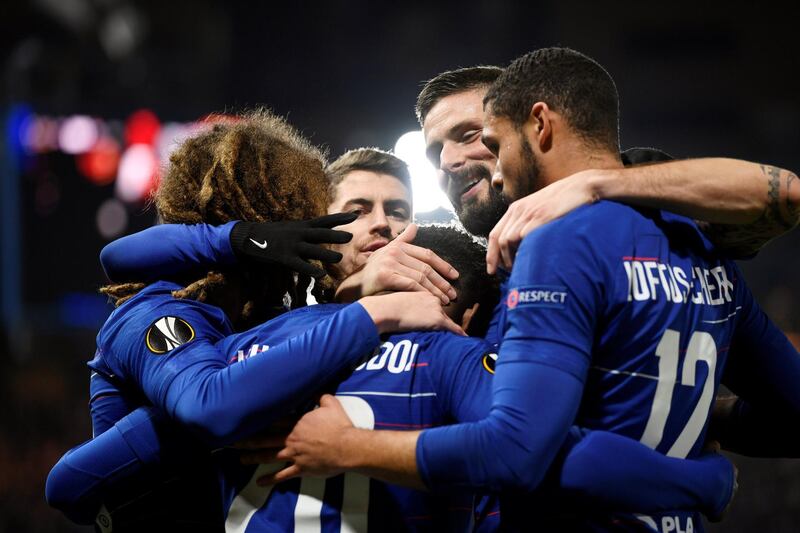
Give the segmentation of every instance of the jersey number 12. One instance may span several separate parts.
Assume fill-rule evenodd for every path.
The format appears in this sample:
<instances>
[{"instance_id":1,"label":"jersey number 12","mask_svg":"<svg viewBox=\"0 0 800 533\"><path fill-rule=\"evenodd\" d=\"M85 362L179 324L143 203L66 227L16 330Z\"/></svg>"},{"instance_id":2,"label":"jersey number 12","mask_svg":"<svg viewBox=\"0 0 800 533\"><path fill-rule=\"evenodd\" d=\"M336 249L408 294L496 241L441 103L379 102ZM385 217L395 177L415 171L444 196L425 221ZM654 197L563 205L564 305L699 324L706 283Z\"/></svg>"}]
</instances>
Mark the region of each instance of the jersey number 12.
<instances>
[{"instance_id":1,"label":"jersey number 12","mask_svg":"<svg viewBox=\"0 0 800 533\"><path fill-rule=\"evenodd\" d=\"M681 432L666 454L672 457L685 458L696 442L706 422L715 393L715 374L717 358L717 349L714 340L710 333L695 331L690 337L682 370L681 385L691 387L696 385L696 368L698 362L703 361L708 367L708 371L699 400ZM648 421L640 441L653 449L657 448L662 441L665 428L672 404L675 388L680 356L680 332L667 328L656 349L656 356L659 357L658 382Z\"/></svg>"}]
</instances>

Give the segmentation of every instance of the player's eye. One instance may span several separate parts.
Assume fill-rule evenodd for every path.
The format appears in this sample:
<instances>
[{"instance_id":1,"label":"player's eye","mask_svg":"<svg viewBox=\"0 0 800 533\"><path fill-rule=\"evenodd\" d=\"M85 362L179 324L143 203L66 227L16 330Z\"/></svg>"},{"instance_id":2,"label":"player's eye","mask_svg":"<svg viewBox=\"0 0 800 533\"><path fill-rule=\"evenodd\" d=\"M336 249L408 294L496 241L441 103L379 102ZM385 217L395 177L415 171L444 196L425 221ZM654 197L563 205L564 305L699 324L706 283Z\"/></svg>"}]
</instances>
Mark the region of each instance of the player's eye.
<instances>
[{"instance_id":1,"label":"player's eye","mask_svg":"<svg viewBox=\"0 0 800 533\"><path fill-rule=\"evenodd\" d=\"M409 214L406 210L402 209L394 209L389 212L390 217L402 220L408 220L409 218Z\"/></svg>"},{"instance_id":2,"label":"player's eye","mask_svg":"<svg viewBox=\"0 0 800 533\"><path fill-rule=\"evenodd\" d=\"M465 132L462 136L462 143L470 143L475 141L479 139L482 132L482 130L478 129L470 130Z\"/></svg>"},{"instance_id":3,"label":"player's eye","mask_svg":"<svg viewBox=\"0 0 800 533\"><path fill-rule=\"evenodd\" d=\"M367 213L366 209L359 207L361 208L355 208L348 211L350 213L356 214L356 215L360 217L366 214L368 214Z\"/></svg>"}]
</instances>

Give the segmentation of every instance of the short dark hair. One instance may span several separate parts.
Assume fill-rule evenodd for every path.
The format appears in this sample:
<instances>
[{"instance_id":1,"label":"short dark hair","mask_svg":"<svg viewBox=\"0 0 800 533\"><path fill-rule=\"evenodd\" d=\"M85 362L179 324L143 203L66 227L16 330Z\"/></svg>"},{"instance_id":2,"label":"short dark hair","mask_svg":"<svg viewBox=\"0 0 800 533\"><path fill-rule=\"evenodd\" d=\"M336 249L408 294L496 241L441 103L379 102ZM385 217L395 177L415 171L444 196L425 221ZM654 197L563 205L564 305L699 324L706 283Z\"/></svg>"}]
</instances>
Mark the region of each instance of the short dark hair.
<instances>
[{"instance_id":1,"label":"short dark hair","mask_svg":"<svg viewBox=\"0 0 800 533\"><path fill-rule=\"evenodd\" d=\"M472 319L469 329L471 335L482 335L488 327L494 308L500 297L499 285L495 277L487 274L485 262L486 248L466 232L452 225L432 224L419 227L413 244L431 250L454 267L460 274L458 279L451 281L451 284L458 294L456 302L461 308L461 312L477 303L481 304L476 315Z\"/></svg>"},{"instance_id":2,"label":"short dark hair","mask_svg":"<svg viewBox=\"0 0 800 533\"><path fill-rule=\"evenodd\" d=\"M552 47L532 51L514 60L490 88L484 100L484 105L493 115L509 118L516 127L520 127L527 121L532 105L539 101L547 103L550 108L561 114L580 137L588 143L613 150L619 151L619 99L617 89L609 73L598 63L584 54L568 48Z\"/></svg>"},{"instance_id":3,"label":"short dark hair","mask_svg":"<svg viewBox=\"0 0 800 533\"><path fill-rule=\"evenodd\" d=\"M444 72L425 82L423 87L417 98L415 112L421 127L429 111L444 97L478 88L487 88L493 84L504 70L500 67L479 65L472 67L461 68Z\"/></svg>"},{"instance_id":4,"label":"short dark hair","mask_svg":"<svg viewBox=\"0 0 800 533\"><path fill-rule=\"evenodd\" d=\"M349 173L358 170L369 171L393 176L403 183L410 191L412 190L410 173L407 165L403 160L391 153L377 148L358 148L346 152L327 167L326 171L329 182L329 195L332 201L336 195L336 188Z\"/></svg>"}]
</instances>

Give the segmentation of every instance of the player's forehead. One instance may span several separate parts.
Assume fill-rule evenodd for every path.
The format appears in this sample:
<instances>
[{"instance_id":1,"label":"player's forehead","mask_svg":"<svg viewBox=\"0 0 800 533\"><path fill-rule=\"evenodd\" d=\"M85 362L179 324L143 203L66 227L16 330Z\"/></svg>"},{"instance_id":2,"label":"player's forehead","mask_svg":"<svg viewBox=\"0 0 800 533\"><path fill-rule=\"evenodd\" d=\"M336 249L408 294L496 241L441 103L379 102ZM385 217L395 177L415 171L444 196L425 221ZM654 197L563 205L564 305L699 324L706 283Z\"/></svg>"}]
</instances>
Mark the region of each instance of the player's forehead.
<instances>
[{"instance_id":1,"label":"player's forehead","mask_svg":"<svg viewBox=\"0 0 800 533\"><path fill-rule=\"evenodd\" d=\"M427 145L439 143L457 134L460 129L467 128L481 128L483 123L483 99L486 93L486 88L477 88L449 95L442 98L432 107L426 116L423 125L423 133Z\"/></svg>"},{"instance_id":2,"label":"player's forehead","mask_svg":"<svg viewBox=\"0 0 800 533\"><path fill-rule=\"evenodd\" d=\"M511 122L507 117L499 116L492 114L491 110L487 110L484 119L482 135L483 139L491 139L497 141L515 131Z\"/></svg>"},{"instance_id":3,"label":"player's forehead","mask_svg":"<svg viewBox=\"0 0 800 533\"><path fill-rule=\"evenodd\" d=\"M392 175L365 170L355 170L348 173L336 187L335 196L330 209L333 212L351 202L365 200L371 203L404 202L411 206L412 198L411 190L398 178Z\"/></svg>"}]
</instances>

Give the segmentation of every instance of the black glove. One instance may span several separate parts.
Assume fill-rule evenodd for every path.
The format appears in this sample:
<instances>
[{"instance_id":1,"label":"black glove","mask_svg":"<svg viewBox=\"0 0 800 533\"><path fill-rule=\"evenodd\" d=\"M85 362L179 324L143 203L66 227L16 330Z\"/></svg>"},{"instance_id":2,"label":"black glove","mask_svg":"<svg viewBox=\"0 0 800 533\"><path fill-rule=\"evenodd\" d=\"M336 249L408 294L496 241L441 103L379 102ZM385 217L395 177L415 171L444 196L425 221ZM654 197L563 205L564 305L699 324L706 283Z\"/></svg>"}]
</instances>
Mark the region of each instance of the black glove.
<instances>
[{"instance_id":1,"label":"black glove","mask_svg":"<svg viewBox=\"0 0 800 533\"><path fill-rule=\"evenodd\" d=\"M315 259L327 263L337 263L343 258L341 254L320 246L321 243L341 244L349 242L352 238L352 233L334 230L329 228L354 222L358 215L354 213L339 213L304 221L265 222L259 223L241 221L233 227L230 236L232 248L238 257L265 263L280 265L298 273L313 277L320 277L324 275L324 271L310 264L308 260Z\"/></svg>"}]
</instances>

